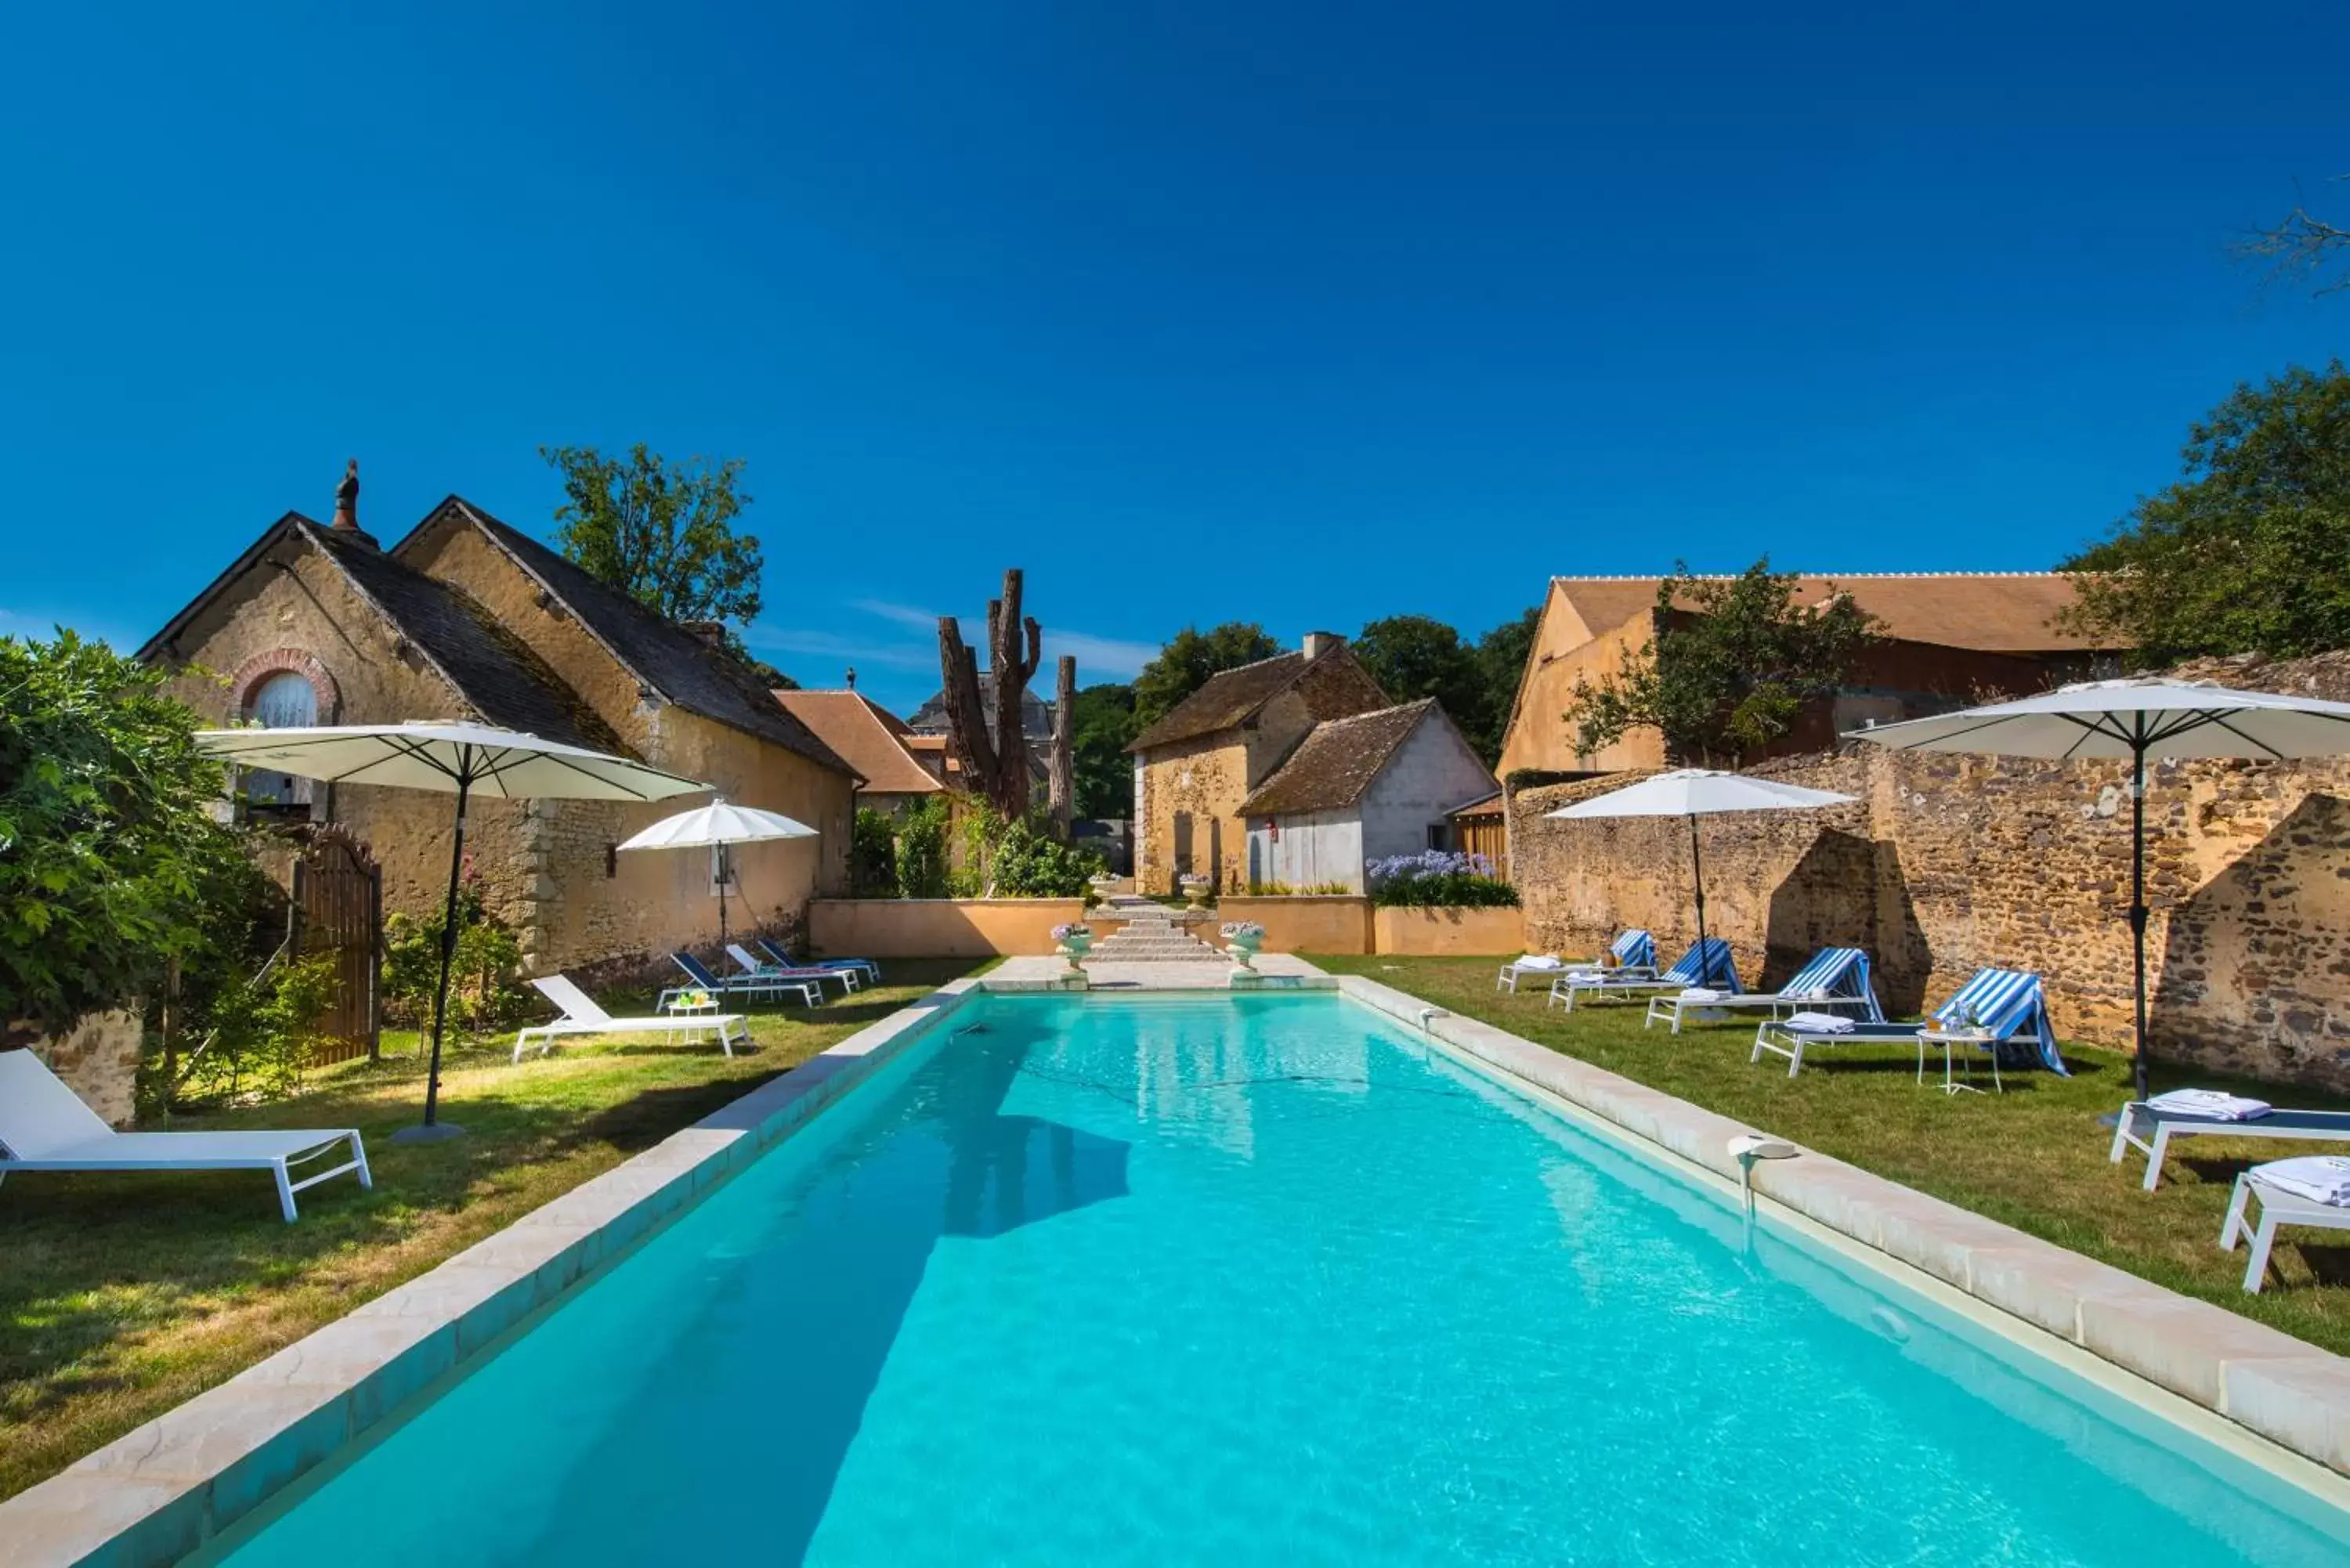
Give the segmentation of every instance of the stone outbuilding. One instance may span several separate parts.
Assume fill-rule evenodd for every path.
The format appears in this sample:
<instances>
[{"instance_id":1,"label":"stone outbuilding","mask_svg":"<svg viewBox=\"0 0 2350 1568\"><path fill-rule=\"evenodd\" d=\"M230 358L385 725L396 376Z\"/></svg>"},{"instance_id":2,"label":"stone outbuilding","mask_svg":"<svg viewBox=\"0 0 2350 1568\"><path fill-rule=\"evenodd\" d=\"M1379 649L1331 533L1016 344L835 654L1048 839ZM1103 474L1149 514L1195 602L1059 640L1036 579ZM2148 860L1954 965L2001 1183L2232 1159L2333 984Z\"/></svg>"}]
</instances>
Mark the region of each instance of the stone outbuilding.
<instances>
[{"instance_id":1,"label":"stone outbuilding","mask_svg":"<svg viewBox=\"0 0 2350 1568\"><path fill-rule=\"evenodd\" d=\"M1989 694L2024 694L2096 672L2101 650L2057 621L2074 598L2074 580L2066 573L1948 573L1806 575L1797 582L1796 603L1816 605L1843 594L1880 621L1880 640L1865 652L1852 686L1811 708L1769 755L1830 749L1840 732L1962 707ZM1650 576L1556 576L1550 580L1527 664L1520 681L1498 768L1503 777L1528 770L1562 775L1672 766L1655 731L1636 730L1596 753L1577 753L1573 726L1565 720L1578 680L1598 681L1621 670L1634 653L1653 644L1664 618L1656 599L1665 579Z\"/></svg>"},{"instance_id":2,"label":"stone outbuilding","mask_svg":"<svg viewBox=\"0 0 2350 1568\"><path fill-rule=\"evenodd\" d=\"M1435 699L1431 697L1318 724L1283 764L1243 802L1241 811L1247 823L1247 885L1253 889L1276 885L1295 891L1367 892L1367 865L1384 858L1451 847L1451 813L1464 804L1495 793L1494 776Z\"/></svg>"},{"instance_id":3,"label":"stone outbuilding","mask_svg":"<svg viewBox=\"0 0 2350 1568\"><path fill-rule=\"evenodd\" d=\"M1389 706L1388 697L1342 639L1328 632L1307 633L1300 649L1218 673L1141 733L1128 749L1136 759L1134 877L1140 892L1171 893L1183 874L1208 875L1219 888L1245 886L1247 826L1242 803L1284 763L1318 723Z\"/></svg>"},{"instance_id":4,"label":"stone outbuilding","mask_svg":"<svg viewBox=\"0 0 2350 1568\"><path fill-rule=\"evenodd\" d=\"M738 847L733 855L738 896L762 923L796 924L811 896L845 887L856 770L788 712L713 633L669 622L525 535L452 495L389 551L358 525L356 463L329 526L291 512L279 518L148 642L139 656L179 672L172 690L210 721L284 726L463 718L636 758L710 784L730 800L782 813L818 829L819 838ZM517 930L530 973L634 958L716 936L714 863L703 854L617 854L619 842L693 799L663 803L476 800L468 815L467 859L490 909ZM447 877L451 800L431 793L248 775L241 782L248 811L291 820L338 823L369 845L382 869L386 909L437 910Z\"/></svg>"}]
</instances>

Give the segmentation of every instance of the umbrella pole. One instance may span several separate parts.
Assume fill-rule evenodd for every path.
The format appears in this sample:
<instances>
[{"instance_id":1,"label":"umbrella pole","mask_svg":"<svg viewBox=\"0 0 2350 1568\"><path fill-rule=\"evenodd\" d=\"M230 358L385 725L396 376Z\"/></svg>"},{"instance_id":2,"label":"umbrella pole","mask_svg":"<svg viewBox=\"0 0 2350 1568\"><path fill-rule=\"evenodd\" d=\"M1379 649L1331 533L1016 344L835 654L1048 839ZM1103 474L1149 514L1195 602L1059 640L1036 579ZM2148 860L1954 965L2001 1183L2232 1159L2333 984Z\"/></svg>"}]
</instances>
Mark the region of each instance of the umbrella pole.
<instances>
[{"instance_id":1,"label":"umbrella pole","mask_svg":"<svg viewBox=\"0 0 2350 1568\"><path fill-rule=\"evenodd\" d=\"M718 847L719 879L718 883L721 923L722 953L729 940L727 918L727 894L731 870L729 846L722 843Z\"/></svg>"},{"instance_id":2,"label":"umbrella pole","mask_svg":"<svg viewBox=\"0 0 2350 1568\"><path fill-rule=\"evenodd\" d=\"M439 975L434 1007L424 1117L421 1127L403 1129L393 1141L426 1141L455 1135L463 1130L452 1124L440 1123L437 1111L447 996L456 940L456 907L461 877L470 777L461 773L441 946Z\"/></svg>"},{"instance_id":3,"label":"umbrella pole","mask_svg":"<svg viewBox=\"0 0 2350 1568\"><path fill-rule=\"evenodd\" d=\"M1706 940L1705 906L1698 816L1692 812L1688 818L1690 824L1698 940L1701 956L1701 967L1697 983L1700 985L1709 984L1711 978L1710 954L1704 947Z\"/></svg>"},{"instance_id":4,"label":"umbrella pole","mask_svg":"<svg viewBox=\"0 0 2350 1568\"><path fill-rule=\"evenodd\" d=\"M2145 748L2142 742L2133 747L2132 804L2133 851L2132 905L2128 915L2134 942L2134 988L2135 1024L2134 1082L2137 1099L2145 1100L2149 1093L2149 1064L2147 1053L2146 934L2148 917L2145 890L2143 799L2144 790Z\"/></svg>"}]
</instances>

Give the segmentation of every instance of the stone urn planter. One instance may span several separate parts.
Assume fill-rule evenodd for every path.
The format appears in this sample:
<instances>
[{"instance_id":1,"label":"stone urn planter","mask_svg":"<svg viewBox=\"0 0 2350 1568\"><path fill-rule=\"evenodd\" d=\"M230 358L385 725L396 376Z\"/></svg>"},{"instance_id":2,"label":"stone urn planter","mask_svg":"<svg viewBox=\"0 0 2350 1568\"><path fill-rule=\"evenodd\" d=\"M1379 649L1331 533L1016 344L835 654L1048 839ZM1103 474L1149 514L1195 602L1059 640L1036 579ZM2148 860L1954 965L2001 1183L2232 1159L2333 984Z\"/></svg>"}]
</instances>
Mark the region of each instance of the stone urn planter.
<instances>
[{"instance_id":1,"label":"stone urn planter","mask_svg":"<svg viewBox=\"0 0 2350 1568\"><path fill-rule=\"evenodd\" d=\"M1207 897L1212 886L1211 879L1203 876L1189 875L1179 878L1179 885L1187 901L1187 908L1194 911L1205 909Z\"/></svg>"},{"instance_id":2,"label":"stone urn planter","mask_svg":"<svg viewBox=\"0 0 2350 1568\"><path fill-rule=\"evenodd\" d=\"M1227 942L1227 952L1234 960L1239 971L1253 971L1254 958L1262 947L1265 933L1263 926L1253 920L1226 923L1221 929L1221 933Z\"/></svg>"},{"instance_id":3,"label":"stone urn planter","mask_svg":"<svg viewBox=\"0 0 2350 1568\"><path fill-rule=\"evenodd\" d=\"M1054 927L1051 933L1057 944L1056 952L1066 960L1068 973L1083 976L1082 961L1090 950L1094 937L1089 928L1082 921Z\"/></svg>"}]
</instances>

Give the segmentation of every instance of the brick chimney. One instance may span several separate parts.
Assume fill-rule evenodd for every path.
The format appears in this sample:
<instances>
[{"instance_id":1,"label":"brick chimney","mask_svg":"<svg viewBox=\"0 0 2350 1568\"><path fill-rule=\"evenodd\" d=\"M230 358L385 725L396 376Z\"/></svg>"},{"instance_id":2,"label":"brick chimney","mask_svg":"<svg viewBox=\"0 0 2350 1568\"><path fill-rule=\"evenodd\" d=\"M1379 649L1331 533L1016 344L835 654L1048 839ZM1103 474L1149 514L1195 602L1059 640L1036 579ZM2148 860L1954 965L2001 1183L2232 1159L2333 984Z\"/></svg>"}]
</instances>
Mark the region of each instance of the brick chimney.
<instances>
[{"instance_id":1,"label":"brick chimney","mask_svg":"<svg viewBox=\"0 0 2350 1568\"><path fill-rule=\"evenodd\" d=\"M371 546L377 542L359 526L357 515L359 486L358 461L354 458L348 461L346 473L336 488L332 529L337 534L351 537Z\"/></svg>"},{"instance_id":2,"label":"brick chimney","mask_svg":"<svg viewBox=\"0 0 2350 1568\"><path fill-rule=\"evenodd\" d=\"M727 647L726 627L724 622L717 620L685 620L679 623L682 628L713 649L723 649Z\"/></svg>"},{"instance_id":3,"label":"brick chimney","mask_svg":"<svg viewBox=\"0 0 2350 1568\"><path fill-rule=\"evenodd\" d=\"M1303 652L1309 660L1317 658L1325 652L1339 646L1345 639L1338 634L1326 631L1309 631L1305 634L1302 643Z\"/></svg>"}]
</instances>

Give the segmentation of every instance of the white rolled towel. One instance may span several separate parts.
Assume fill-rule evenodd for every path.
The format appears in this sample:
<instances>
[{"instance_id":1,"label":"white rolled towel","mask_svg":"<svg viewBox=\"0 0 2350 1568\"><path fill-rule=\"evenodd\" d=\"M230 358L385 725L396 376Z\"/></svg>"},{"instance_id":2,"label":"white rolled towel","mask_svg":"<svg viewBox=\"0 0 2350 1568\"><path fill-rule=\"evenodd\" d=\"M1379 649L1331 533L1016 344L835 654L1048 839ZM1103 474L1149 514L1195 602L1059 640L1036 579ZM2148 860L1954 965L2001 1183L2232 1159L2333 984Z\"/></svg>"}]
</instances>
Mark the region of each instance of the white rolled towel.
<instances>
[{"instance_id":1,"label":"white rolled towel","mask_svg":"<svg viewBox=\"0 0 2350 1568\"><path fill-rule=\"evenodd\" d=\"M1714 1002L1723 1000L1724 993L1718 989L1703 987L1687 987L1678 994L1680 1001L1690 1002Z\"/></svg>"},{"instance_id":2,"label":"white rolled towel","mask_svg":"<svg viewBox=\"0 0 2350 1568\"><path fill-rule=\"evenodd\" d=\"M2267 1102L2206 1089L2190 1088L2169 1091L2151 1097L2147 1103L2158 1110L2231 1121L2251 1120L2269 1115L2273 1107Z\"/></svg>"},{"instance_id":3,"label":"white rolled towel","mask_svg":"<svg viewBox=\"0 0 2350 1568\"><path fill-rule=\"evenodd\" d=\"M2331 1206L2350 1206L2350 1158L2330 1156L2303 1156L2254 1167L2250 1174L2256 1180L2287 1193Z\"/></svg>"},{"instance_id":4,"label":"white rolled towel","mask_svg":"<svg viewBox=\"0 0 2350 1568\"><path fill-rule=\"evenodd\" d=\"M1842 1034L1852 1033L1855 1027L1854 1021L1848 1017L1813 1011L1798 1011L1786 1019L1787 1026L1804 1033Z\"/></svg>"},{"instance_id":5,"label":"white rolled towel","mask_svg":"<svg viewBox=\"0 0 2350 1568\"><path fill-rule=\"evenodd\" d=\"M1524 954L1517 960L1513 967L1524 970L1554 971L1563 967L1563 961L1555 955Z\"/></svg>"}]
</instances>

